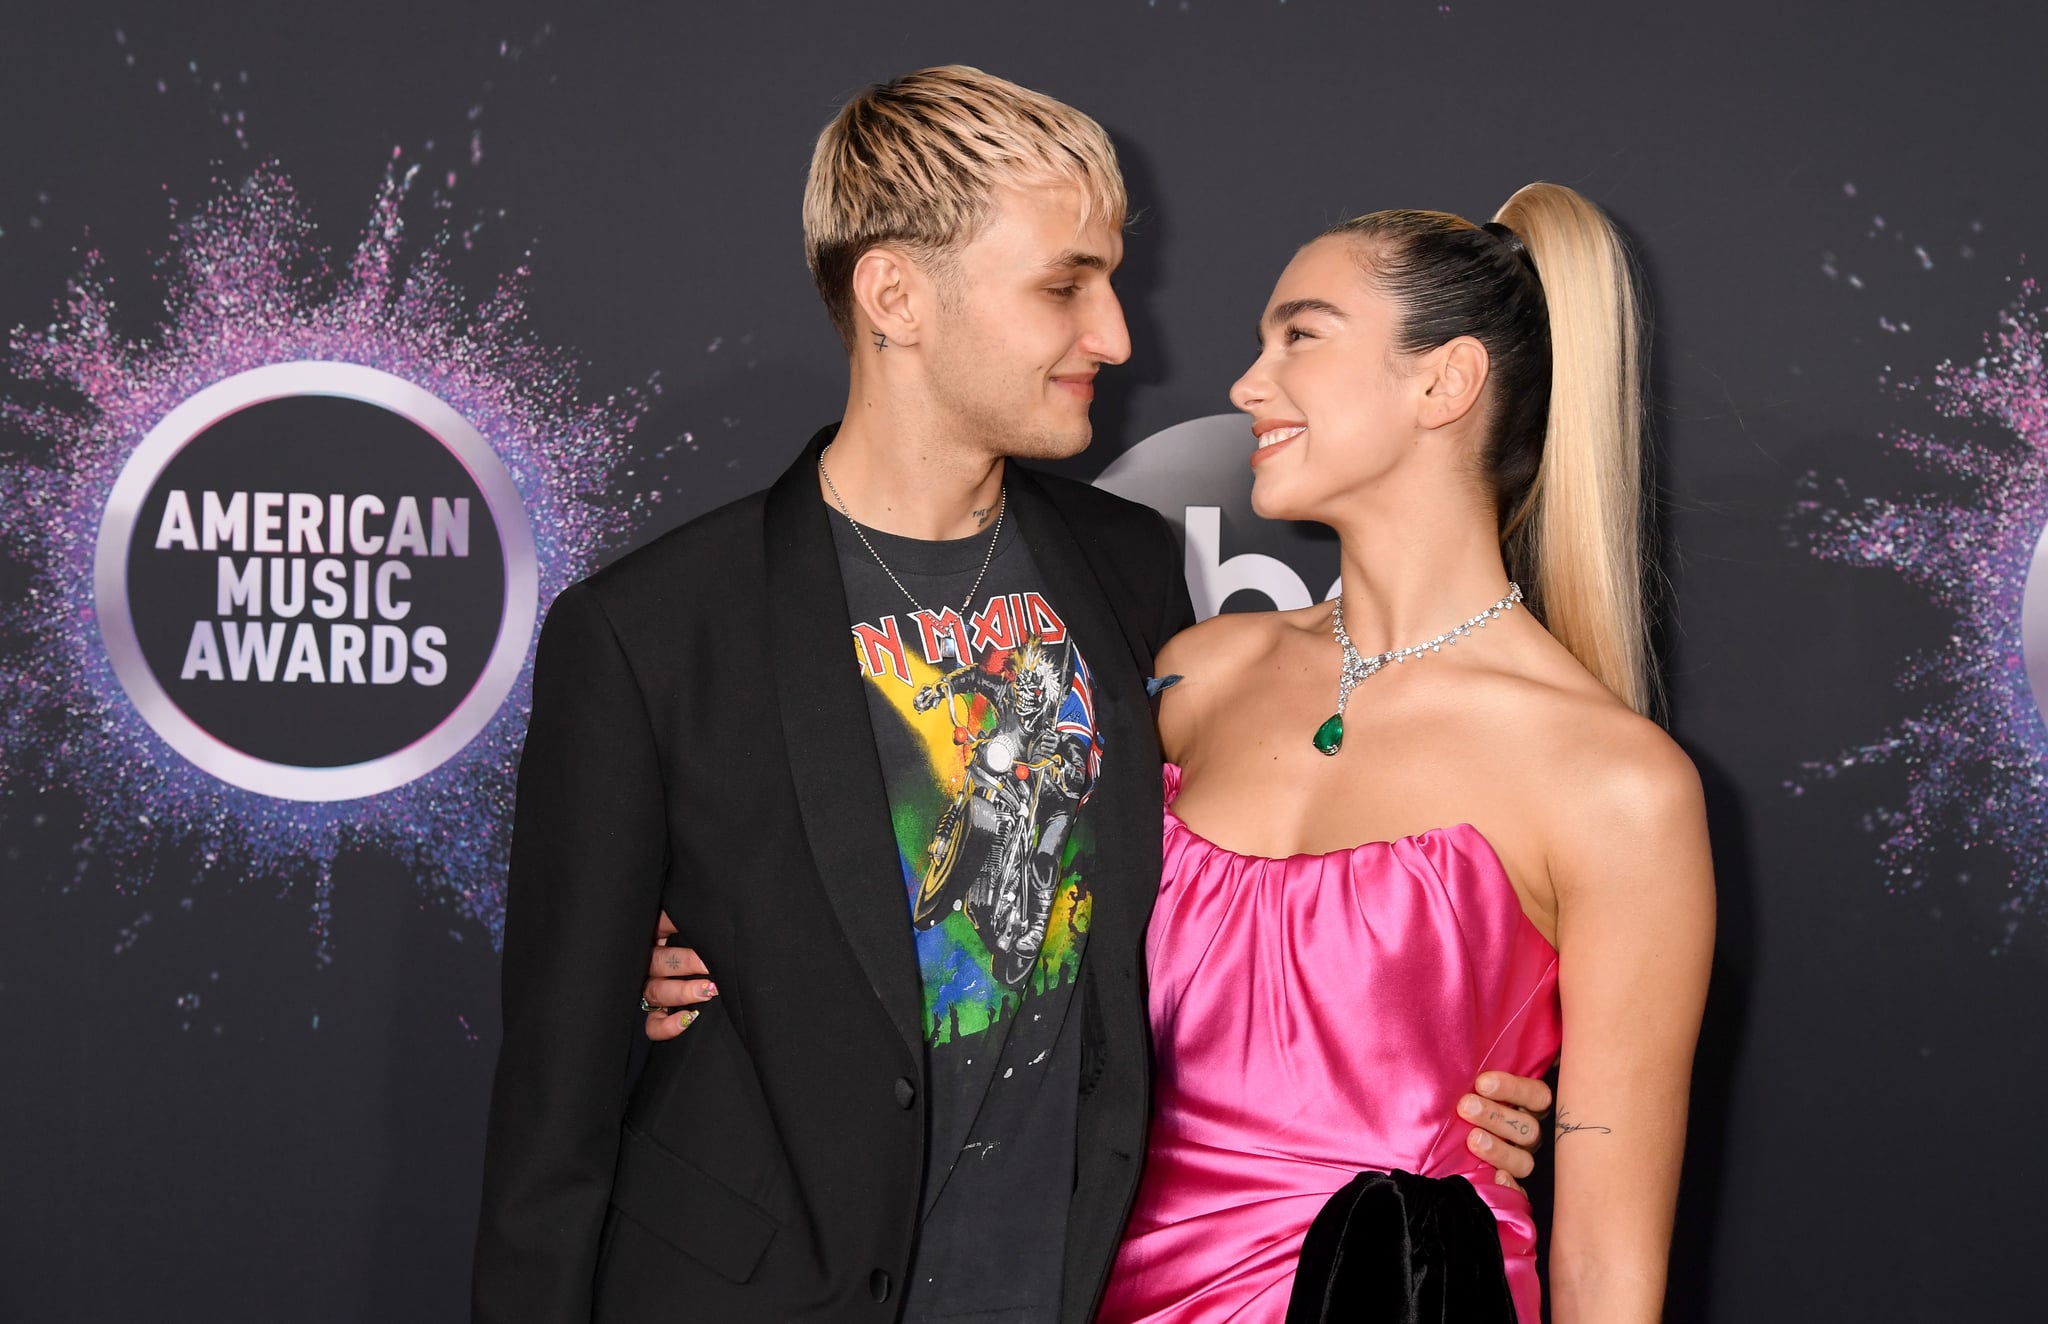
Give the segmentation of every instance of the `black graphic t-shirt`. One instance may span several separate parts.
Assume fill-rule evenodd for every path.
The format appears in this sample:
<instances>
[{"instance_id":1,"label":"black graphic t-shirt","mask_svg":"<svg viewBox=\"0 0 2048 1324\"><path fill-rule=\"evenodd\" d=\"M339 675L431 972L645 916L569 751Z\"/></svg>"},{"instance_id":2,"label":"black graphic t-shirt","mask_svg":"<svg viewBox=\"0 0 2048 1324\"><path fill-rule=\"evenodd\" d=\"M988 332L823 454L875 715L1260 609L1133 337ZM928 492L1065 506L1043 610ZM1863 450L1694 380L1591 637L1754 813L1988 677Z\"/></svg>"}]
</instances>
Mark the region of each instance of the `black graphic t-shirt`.
<instances>
[{"instance_id":1,"label":"black graphic t-shirt","mask_svg":"<svg viewBox=\"0 0 2048 1324\"><path fill-rule=\"evenodd\" d=\"M990 533L950 542L923 542L862 530L904 586L898 587L841 513L831 516L899 852L906 907L924 983L929 1125L924 1210L903 1319L916 1322L970 1315L977 1324L1035 1324L1057 1315L1066 1221L1073 1187L1080 1053L1079 1018L1069 1016L1091 917L1092 837L1085 809L1103 760L1090 671L1013 524L1005 521L984 581L967 601L990 548Z\"/></svg>"}]
</instances>

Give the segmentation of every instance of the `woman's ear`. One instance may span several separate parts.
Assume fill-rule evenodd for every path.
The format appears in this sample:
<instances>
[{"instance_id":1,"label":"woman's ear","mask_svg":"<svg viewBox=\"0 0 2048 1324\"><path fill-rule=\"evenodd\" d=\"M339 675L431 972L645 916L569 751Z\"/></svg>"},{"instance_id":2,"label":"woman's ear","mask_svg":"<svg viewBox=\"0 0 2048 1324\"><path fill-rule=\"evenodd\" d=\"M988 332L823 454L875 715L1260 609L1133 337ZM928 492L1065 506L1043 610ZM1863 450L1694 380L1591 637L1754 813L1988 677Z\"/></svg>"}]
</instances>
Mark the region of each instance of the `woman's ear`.
<instances>
[{"instance_id":1,"label":"woman's ear","mask_svg":"<svg viewBox=\"0 0 2048 1324\"><path fill-rule=\"evenodd\" d=\"M1419 421L1423 427L1434 429L1453 424L1469 415L1482 400L1490 365L1487 351L1475 337L1459 336L1438 347L1430 356Z\"/></svg>"},{"instance_id":2,"label":"woman's ear","mask_svg":"<svg viewBox=\"0 0 2048 1324\"><path fill-rule=\"evenodd\" d=\"M851 281L858 331L857 350L868 351L915 345L920 337L920 313L932 297L930 278L903 254L889 247L879 246L866 251L856 262Z\"/></svg>"}]
</instances>

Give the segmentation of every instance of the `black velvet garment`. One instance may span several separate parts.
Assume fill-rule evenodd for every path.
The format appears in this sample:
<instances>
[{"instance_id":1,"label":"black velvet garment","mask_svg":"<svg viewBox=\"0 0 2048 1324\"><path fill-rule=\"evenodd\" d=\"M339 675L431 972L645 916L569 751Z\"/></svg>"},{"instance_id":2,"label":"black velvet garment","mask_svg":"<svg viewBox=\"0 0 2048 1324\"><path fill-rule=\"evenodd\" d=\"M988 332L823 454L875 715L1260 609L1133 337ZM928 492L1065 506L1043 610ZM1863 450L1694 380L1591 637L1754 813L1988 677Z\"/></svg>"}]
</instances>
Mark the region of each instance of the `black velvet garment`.
<instances>
[{"instance_id":1,"label":"black velvet garment","mask_svg":"<svg viewBox=\"0 0 2048 1324\"><path fill-rule=\"evenodd\" d=\"M1361 1173L1328 1201L1305 1236L1285 1324L1516 1324L1517 1314L1506 1277L1494 1214L1463 1177L1428 1178L1397 1170Z\"/></svg>"}]
</instances>

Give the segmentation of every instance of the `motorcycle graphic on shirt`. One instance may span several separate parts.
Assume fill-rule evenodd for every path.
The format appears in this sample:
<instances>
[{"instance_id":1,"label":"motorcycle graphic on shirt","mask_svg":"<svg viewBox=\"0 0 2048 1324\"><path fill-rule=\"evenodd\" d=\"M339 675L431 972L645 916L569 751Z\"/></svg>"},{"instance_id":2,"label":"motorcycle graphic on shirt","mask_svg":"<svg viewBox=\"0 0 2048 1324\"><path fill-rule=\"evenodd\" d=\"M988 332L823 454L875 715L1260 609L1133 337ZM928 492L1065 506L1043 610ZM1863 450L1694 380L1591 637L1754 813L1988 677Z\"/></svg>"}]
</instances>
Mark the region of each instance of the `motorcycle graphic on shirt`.
<instances>
[{"instance_id":1,"label":"motorcycle graphic on shirt","mask_svg":"<svg viewBox=\"0 0 2048 1324\"><path fill-rule=\"evenodd\" d=\"M913 911L914 927L925 931L956 911L963 913L989 949L992 974L1008 988L1022 987L1038 958L1052 909L1062 854L1076 811L1088 798L1099 770L1099 744L1094 730L1092 686L1085 662L1070 644L1051 646L1034 634L1013 652L956 668L917 692L912 706L924 713L946 704L966 759L959 790L934 829Z\"/></svg>"},{"instance_id":2,"label":"motorcycle graphic on shirt","mask_svg":"<svg viewBox=\"0 0 2048 1324\"><path fill-rule=\"evenodd\" d=\"M1053 605L1039 592L990 594L977 610L950 609L882 615L852 626L855 651L873 709L911 930L926 991L925 1026L932 1045L977 1040L1034 994L1066 986L1077 977L1092 913L1092 833L1082 809L1098 783L1103 756L1091 670Z\"/></svg>"}]
</instances>

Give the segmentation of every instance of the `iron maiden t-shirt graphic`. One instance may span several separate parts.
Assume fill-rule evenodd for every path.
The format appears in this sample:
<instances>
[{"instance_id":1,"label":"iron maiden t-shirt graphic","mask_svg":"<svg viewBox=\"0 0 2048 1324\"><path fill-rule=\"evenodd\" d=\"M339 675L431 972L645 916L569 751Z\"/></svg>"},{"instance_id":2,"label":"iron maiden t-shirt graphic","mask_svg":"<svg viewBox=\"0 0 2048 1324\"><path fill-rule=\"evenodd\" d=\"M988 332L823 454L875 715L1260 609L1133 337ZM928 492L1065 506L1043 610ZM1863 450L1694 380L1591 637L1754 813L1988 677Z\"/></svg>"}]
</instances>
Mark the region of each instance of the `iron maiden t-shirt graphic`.
<instances>
[{"instance_id":1,"label":"iron maiden t-shirt graphic","mask_svg":"<svg viewBox=\"0 0 2048 1324\"><path fill-rule=\"evenodd\" d=\"M1028 996L1067 986L1077 972L1090 912L1078 820L1100 770L1102 756L1088 666L1055 609L1040 592L987 593L977 609L932 608L885 613L852 626L857 651L871 694L895 725L877 713L892 812L926 992L927 1042L935 1047L984 1035Z\"/></svg>"},{"instance_id":2,"label":"iron maiden t-shirt graphic","mask_svg":"<svg viewBox=\"0 0 2048 1324\"><path fill-rule=\"evenodd\" d=\"M918 542L866 530L866 543L836 511L832 518L848 602L854 658L862 672L897 846L906 923L923 975L928 1125L924 1217L905 1305L905 1319L938 1318L972 1308L1003 1318L1048 1318L1057 1307L1078 1111L1080 1017L1071 1015L1092 915L1093 830L1086 810L1105 759L1090 668L1013 521L994 532L955 542Z\"/></svg>"}]
</instances>

